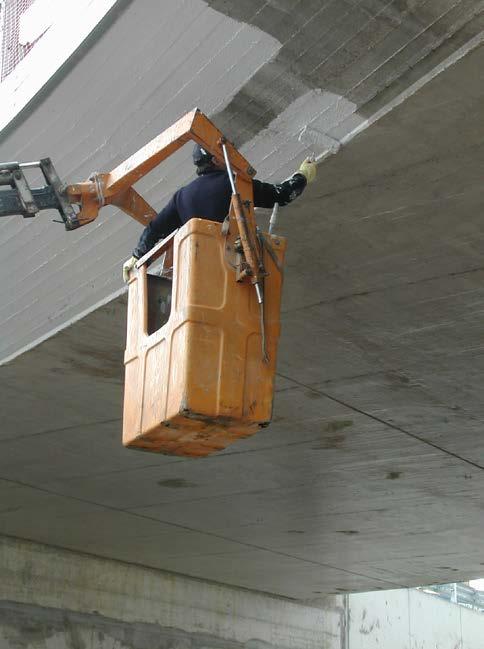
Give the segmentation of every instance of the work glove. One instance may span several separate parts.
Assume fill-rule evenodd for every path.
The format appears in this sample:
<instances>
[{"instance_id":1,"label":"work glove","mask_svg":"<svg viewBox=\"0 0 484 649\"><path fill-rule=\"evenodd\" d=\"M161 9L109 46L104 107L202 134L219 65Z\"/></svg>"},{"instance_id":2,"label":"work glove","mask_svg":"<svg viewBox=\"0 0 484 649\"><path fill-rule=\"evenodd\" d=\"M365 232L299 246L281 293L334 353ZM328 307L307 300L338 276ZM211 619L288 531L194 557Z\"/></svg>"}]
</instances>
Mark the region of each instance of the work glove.
<instances>
[{"instance_id":1,"label":"work glove","mask_svg":"<svg viewBox=\"0 0 484 649\"><path fill-rule=\"evenodd\" d=\"M316 163L309 158L306 158L302 163L297 172L301 174L306 178L308 184L315 180L317 167Z\"/></svg>"},{"instance_id":2,"label":"work glove","mask_svg":"<svg viewBox=\"0 0 484 649\"><path fill-rule=\"evenodd\" d=\"M136 257L132 256L123 264L123 279L126 284L129 280L129 275L131 271L134 267L137 261L138 261Z\"/></svg>"}]
</instances>

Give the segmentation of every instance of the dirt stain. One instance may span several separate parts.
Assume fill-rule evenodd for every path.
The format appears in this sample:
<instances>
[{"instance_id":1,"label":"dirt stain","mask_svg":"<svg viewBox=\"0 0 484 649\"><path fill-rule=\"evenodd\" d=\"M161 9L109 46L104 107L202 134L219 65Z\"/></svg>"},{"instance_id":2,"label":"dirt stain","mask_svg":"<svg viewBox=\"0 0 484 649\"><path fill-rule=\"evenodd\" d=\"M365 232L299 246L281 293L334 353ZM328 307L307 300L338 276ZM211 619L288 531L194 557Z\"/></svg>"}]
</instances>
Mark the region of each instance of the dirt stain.
<instances>
[{"instance_id":1,"label":"dirt stain","mask_svg":"<svg viewBox=\"0 0 484 649\"><path fill-rule=\"evenodd\" d=\"M318 446L313 447L313 450L339 449L343 448L346 437L342 430L353 425L353 420L333 420L326 423L323 428L323 433L330 433L322 436Z\"/></svg>"},{"instance_id":2,"label":"dirt stain","mask_svg":"<svg viewBox=\"0 0 484 649\"><path fill-rule=\"evenodd\" d=\"M353 426L353 420L346 419L342 420L332 420L326 424L324 430L327 432L336 432L341 430L345 428Z\"/></svg>"},{"instance_id":3,"label":"dirt stain","mask_svg":"<svg viewBox=\"0 0 484 649\"><path fill-rule=\"evenodd\" d=\"M193 488L199 486L195 483L193 483L181 478L175 478L171 479L159 480L157 483L159 486L169 488L175 489L184 488Z\"/></svg>"},{"instance_id":4,"label":"dirt stain","mask_svg":"<svg viewBox=\"0 0 484 649\"><path fill-rule=\"evenodd\" d=\"M93 378L110 379L117 379L121 382L124 373L123 354L118 348L99 350L86 345L79 344L71 345L71 355L66 357L65 362L68 367L75 372L83 374Z\"/></svg>"},{"instance_id":5,"label":"dirt stain","mask_svg":"<svg viewBox=\"0 0 484 649\"><path fill-rule=\"evenodd\" d=\"M319 399L323 398L323 395L317 392L312 390L309 390L303 393L307 397L311 399Z\"/></svg>"},{"instance_id":6,"label":"dirt stain","mask_svg":"<svg viewBox=\"0 0 484 649\"><path fill-rule=\"evenodd\" d=\"M318 450L339 449L343 448L345 440L345 435L341 433L337 434L331 435L322 439L320 443L317 447L313 447L313 450Z\"/></svg>"},{"instance_id":7,"label":"dirt stain","mask_svg":"<svg viewBox=\"0 0 484 649\"><path fill-rule=\"evenodd\" d=\"M355 530L337 530L336 533L339 534L347 535L349 536L359 534L359 531Z\"/></svg>"}]
</instances>

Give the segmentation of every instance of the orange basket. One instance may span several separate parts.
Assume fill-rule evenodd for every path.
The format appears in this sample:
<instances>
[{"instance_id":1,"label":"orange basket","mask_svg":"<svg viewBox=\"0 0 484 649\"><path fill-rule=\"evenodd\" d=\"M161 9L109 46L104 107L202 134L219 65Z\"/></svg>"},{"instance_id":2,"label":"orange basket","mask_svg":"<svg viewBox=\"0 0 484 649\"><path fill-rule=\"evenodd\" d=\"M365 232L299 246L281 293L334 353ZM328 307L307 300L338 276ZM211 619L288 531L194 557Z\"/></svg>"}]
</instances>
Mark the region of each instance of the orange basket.
<instances>
[{"instance_id":1,"label":"orange basket","mask_svg":"<svg viewBox=\"0 0 484 649\"><path fill-rule=\"evenodd\" d=\"M138 264L138 272L132 272L129 284L123 434L124 446L183 456L205 456L224 448L238 439L251 435L271 421L277 348L280 326L280 307L282 284L282 267L286 243L284 238L264 235L270 251L263 254L267 274L264 280L264 313L267 360L263 359L259 303L252 283L236 281L236 274L227 257L226 241L221 224L203 219L193 218L179 230L152 249ZM148 275L148 266L164 252L165 257L160 275Z\"/></svg>"}]
</instances>

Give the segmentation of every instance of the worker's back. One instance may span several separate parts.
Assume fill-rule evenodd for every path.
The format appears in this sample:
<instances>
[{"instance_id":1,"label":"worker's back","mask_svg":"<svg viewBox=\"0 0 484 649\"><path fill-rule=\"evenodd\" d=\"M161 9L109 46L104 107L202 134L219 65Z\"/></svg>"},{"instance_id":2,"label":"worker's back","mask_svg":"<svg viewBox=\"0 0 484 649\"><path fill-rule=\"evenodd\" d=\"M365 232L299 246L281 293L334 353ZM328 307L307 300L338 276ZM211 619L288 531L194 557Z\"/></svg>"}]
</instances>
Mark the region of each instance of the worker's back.
<instances>
[{"instance_id":1,"label":"worker's back","mask_svg":"<svg viewBox=\"0 0 484 649\"><path fill-rule=\"evenodd\" d=\"M215 169L200 175L193 181L176 192L173 198L182 225L195 216L221 222L225 219L229 211L231 196L231 187L227 171Z\"/></svg>"},{"instance_id":2,"label":"worker's back","mask_svg":"<svg viewBox=\"0 0 484 649\"><path fill-rule=\"evenodd\" d=\"M166 237L175 230L181 227L192 218L196 217L218 222L223 222L229 211L232 192L229 177L225 169L220 169L216 164L205 163L203 167L197 165L199 176L193 181L176 192L167 204L147 226L142 234L130 260L123 266L123 273L127 276L134 263L143 256L161 239ZM254 179L252 185L254 207L272 208L276 202L281 206L286 205L300 195L306 186L307 178L300 170L281 183L275 185Z\"/></svg>"}]
</instances>

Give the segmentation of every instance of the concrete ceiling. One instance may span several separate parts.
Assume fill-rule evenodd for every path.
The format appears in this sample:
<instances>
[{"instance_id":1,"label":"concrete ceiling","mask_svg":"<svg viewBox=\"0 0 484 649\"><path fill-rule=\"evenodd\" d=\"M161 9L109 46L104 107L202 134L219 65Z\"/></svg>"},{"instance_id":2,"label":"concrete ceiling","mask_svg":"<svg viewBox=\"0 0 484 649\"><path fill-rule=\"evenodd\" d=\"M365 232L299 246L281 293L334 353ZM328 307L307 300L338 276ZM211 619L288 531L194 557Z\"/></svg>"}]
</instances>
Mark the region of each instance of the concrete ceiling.
<instances>
[{"instance_id":1,"label":"concrete ceiling","mask_svg":"<svg viewBox=\"0 0 484 649\"><path fill-rule=\"evenodd\" d=\"M240 2L242 15L228 2L165 3L172 16L155 24L152 3L128 3L116 21L22 122L5 134L0 154L4 159L52 156L61 174L73 180L114 165L196 103L209 112L241 146L265 177L282 178L310 148L297 138L303 125L314 122L326 136L341 141L407 89L409 98L348 142L320 166L318 179L298 202L280 214L280 232L289 238L275 418L271 427L209 459L188 460L127 451L120 444L125 297L109 298L120 287L119 266L140 231L125 216L109 211L94 225L69 234L52 225L45 215L27 224L13 216L0 223L2 354L6 358L60 326L70 325L0 369L0 533L16 536L305 600L316 600L321 593L389 588L482 576L484 449L482 400L484 272L482 256L484 50L478 47L433 78L430 72L482 30L482 2L381 2ZM156 205L191 173L185 152L142 188ZM191 55L174 33L171 47L158 33L168 25L196 42ZM145 40L122 50L130 29L153 30ZM357 93L372 61L374 89ZM321 119L335 103L345 111L332 123ZM74 323L76 316L101 300L109 302ZM214 43L227 45L218 69ZM427 82L413 95L410 85L427 75ZM202 102L200 80L206 72L209 83ZM153 38L160 53L158 60L149 57ZM314 59L297 60L306 45ZM201 70L194 76L195 57Z\"/></svg>"}]
</instances>

